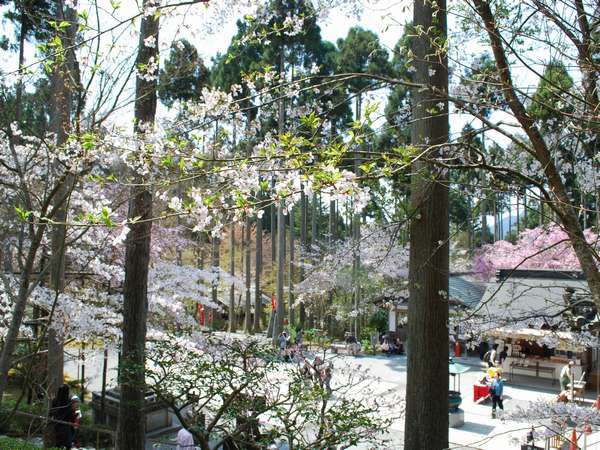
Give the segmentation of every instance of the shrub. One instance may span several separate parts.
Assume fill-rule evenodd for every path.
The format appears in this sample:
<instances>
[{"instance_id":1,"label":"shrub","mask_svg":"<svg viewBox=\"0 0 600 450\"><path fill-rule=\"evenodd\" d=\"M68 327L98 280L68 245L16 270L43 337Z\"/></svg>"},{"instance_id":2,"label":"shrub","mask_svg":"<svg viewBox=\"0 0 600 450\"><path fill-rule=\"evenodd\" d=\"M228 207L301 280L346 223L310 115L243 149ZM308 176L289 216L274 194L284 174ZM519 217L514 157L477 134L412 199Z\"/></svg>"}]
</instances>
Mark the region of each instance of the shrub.
<instances>
[{"instance_id":1,"label":"shrub","mask_svg":"<svg viewBox=\"0 0 600 450\"><path fill-rule=\"evenodd\" d=\"M368 322L369 328L373 329L381 333L386 333L388 325L388 314L387 310L379 309L370 317Z\"/></svg>"},{"instance_id":2,"label":"shrub","mask_svg":"<svg viewBox=\"0 0 600 450\"><path fill-rule=\"evenodd\" d=\"M18 414L12 414L15 404L15 400L5 400L0 408L0 432L7 434L20 436L35 435L43 431L43 420L30 417ZM29 404L22 402L19 406L18 411L41 416L45 415L45 404L40 402Z\"/></svg>"},{"instance_id":3,"label":"shrub","mask_svg":"<svg viewBox=\"0 0 600 450\"><path fill-rule=\"evenodd\" d=\"M39 450L41 447L30 442L21 439L6 437L0 437L0 448L4 450Z\"/></svg>"}]
</instances>

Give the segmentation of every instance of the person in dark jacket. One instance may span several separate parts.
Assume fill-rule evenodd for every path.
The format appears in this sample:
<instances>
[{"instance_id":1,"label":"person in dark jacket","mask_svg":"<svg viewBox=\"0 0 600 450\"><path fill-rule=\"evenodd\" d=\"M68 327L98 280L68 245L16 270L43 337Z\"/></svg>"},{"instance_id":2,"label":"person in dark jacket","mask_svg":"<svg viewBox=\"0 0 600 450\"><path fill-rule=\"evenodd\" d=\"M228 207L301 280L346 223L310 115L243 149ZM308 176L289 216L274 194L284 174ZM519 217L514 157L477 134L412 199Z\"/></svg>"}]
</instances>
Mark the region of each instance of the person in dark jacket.
<instances>
[{"instance_id":1,"label":"person in dark jacket","mask_svg":"<svg viewBox=\"0 0 600 450\"><path fill-rule=\"evenodd\" d=\"M73 442L73 427L76 417L73 409L68 385L63 384L59 388L56 396L52 402L50 412L50 418L54 420L54 446L61 449L71 449Z\"/></svg>"},{"instance_id":2,"label":"person in dark jacket","mask_svg":"<svg viewBox=\"0 0 600 450\"><path fill-rule=\"evenodd\" d=\"M503 414L504 410L503 405L503 395L504 381L501 376L501 372L497 371L490 385L490 394L492 398L492 418L496 418L496 406L498 405L500 409L501 413L501 418L503 421Z\"/></svg>"}]
</instances>

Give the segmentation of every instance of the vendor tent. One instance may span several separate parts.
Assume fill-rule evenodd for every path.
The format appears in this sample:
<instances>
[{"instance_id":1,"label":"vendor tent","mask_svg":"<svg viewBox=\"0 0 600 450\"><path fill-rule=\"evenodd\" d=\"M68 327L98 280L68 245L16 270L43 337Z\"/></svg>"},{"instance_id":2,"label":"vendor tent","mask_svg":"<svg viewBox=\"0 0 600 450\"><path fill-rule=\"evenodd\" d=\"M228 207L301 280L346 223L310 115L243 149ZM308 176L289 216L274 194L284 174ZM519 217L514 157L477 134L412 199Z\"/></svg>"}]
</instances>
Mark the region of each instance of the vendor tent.
<instances>
[{"instance_id":1,"label":"vendor tent","mask_svg":"<svg viewBox=\"0 0 600 450\"><path fill-rule=\"evenodd\" d=\"M577 336L573 332L535 329L531 328L519 328L515 329L507 327L502 327L491 330L488 334L491 336L502 339L509 338L523 340L537 343L541 345L551 342L557 344L555 348L559 350L575 352L580 352L585 350L585 345L577 340Z\"/></svg>"}]
</instances>

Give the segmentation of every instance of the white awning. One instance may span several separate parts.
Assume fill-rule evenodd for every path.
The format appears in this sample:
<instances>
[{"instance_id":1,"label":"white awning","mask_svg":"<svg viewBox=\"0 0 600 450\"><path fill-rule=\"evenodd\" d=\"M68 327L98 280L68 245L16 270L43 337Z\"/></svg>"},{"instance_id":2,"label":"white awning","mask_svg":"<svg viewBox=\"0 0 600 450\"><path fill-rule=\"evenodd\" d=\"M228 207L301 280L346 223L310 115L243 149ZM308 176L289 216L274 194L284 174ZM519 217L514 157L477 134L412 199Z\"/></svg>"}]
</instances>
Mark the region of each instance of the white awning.
<instances>
[{"instance_id":1,"label":"white awning","mask_svg":"<svg viewBox=\"0 0 600 450\"><path fill-rule=\"evenodd\" d=\"M528 328L513 329L511 328L497 328L489 331L487 334L493 337L502 338L508 338L525 340L543 344L543 341L551 339L557 341L556 349L566 351L582 352L586 348L576 342L576 338L572 332L564 331L557 331Z\"/></svg>"}]
</instances>

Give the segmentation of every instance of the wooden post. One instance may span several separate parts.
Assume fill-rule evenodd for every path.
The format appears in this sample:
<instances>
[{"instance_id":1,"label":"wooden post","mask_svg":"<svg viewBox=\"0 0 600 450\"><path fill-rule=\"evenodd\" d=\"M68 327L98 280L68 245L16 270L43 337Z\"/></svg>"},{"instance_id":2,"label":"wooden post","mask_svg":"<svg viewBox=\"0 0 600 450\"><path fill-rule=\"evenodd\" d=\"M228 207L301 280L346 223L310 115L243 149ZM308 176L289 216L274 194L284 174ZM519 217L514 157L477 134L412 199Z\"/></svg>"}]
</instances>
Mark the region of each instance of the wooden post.
<instances>
[{"instance_id":1,"label":"wooden post","mask_svg":"<svg viewBox=\"0 0 600 450\"><path fill-rule=\"evenodd\" d=\"M106 392L108 361L108 351L105 346L103 353L103 361L102 376L101 399L101 414L103 422L105 419L105 408Z\"/></svg>"}]
</instances>

